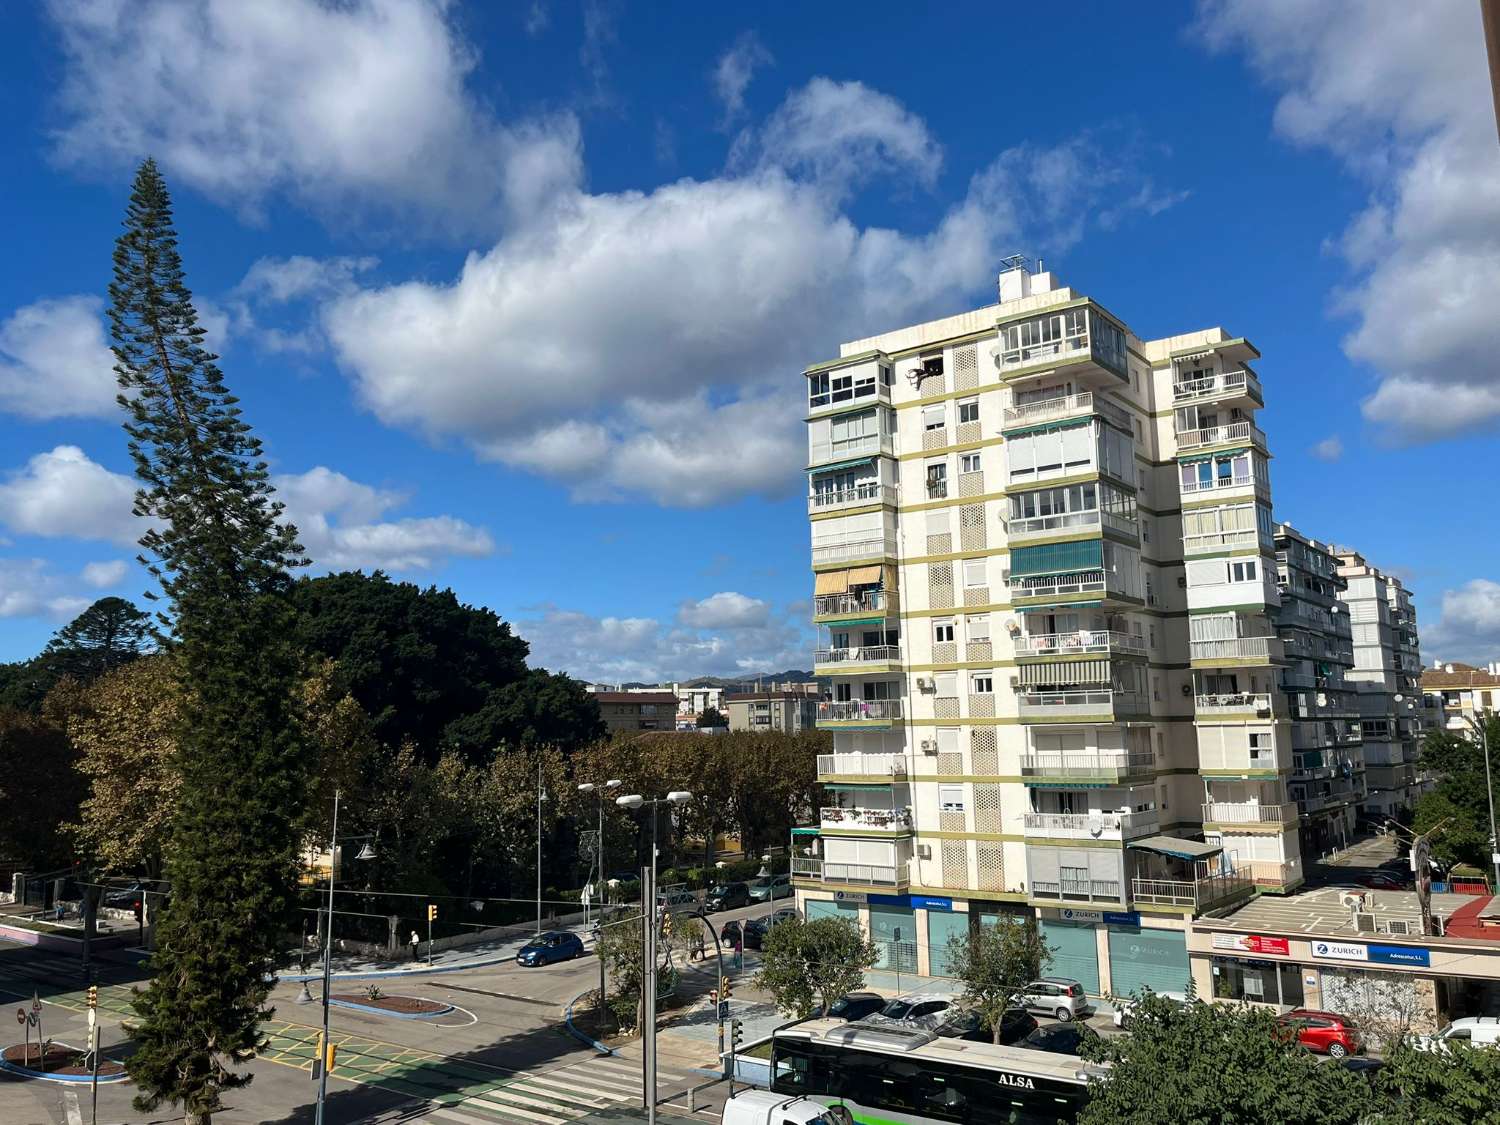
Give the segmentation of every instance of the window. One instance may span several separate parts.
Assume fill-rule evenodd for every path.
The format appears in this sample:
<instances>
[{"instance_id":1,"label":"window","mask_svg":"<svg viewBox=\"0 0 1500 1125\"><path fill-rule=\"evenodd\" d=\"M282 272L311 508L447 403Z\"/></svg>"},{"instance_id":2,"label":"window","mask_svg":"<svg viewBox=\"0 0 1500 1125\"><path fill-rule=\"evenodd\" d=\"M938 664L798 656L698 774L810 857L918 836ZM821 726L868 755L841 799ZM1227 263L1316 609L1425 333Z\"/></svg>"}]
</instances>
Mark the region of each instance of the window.
<instances>
[{"instance_id":1,"label":"window","mask_svg":"<svg viewBox=\"0 0 1500 1125\"><path fill-rule=\"evenodd\" d=\"M1163 697L1162 694L1162 682L1160 676L1152 676L1152 687L1153 699L1156 701L1161 701Z\"/></svg>"},{"instance_id":2,"label":"window","mask_svg":"<svg viewBox=\"0 0 1500 1125\"><path fill-rule=\"evenodd\" d=\"M967 637L970 642L983 642L991 640L989 615L974 615L966 618Z\"/></svg>"},{"instance_id":3,"label":"window","mask_svg":"<svg viewBox=\"0 0 1500 1125\"><path fill-rule=\"evenodd\" d=\"M923 407L923 428L927 431L942 429L945 425L946 421L944 405L940 403Z\"/></svg>"},{"instance_id":4,"label":"window","mask_svg":"<svg viewBox=\"0 0 1500 1125\"><path fill-rule=\"evenodd\" d=\"M987 577L986 558L963 559L963 566L964 584L966 588L981 587L987 585Z\"/></svg>"},{"instance_id":5,"label":"window","mask_svg":"<svg viewBox=\"0 0 1500 1125\"><path fill-rule=\"evenodd\" d=\"M1156 635L1154 623L1148 623L1148 647L1152 649L1156 649Z\"/></svg>"},{"instance_id":6,"label":"window","mask_svg":"<svg viewBox=\"0 0 1500 1125\"><path fill-rule=\"evenodd\" d=\"M960 474L976 473L982 471L982 456L980 452L964 453L960 457Z\"/></svg>"},{"instance_id":7,"label":"window","mask_svg":"<svg viewBox=\"0 0 1500 1125\"><path fill-rule=\"evenodd\" d=\"M1490 691L1480 691L1480 704L1481 708L1487 709L1491 708L1492 695Z\"/></svg>"},{"instance_id":8,"label":"window","mask_svg":"<svg viewBox=\"0 0 1500 1125\"><path fill-rule=\"evenodd\" d=\"M973 673L971 677L971 694L993 694L993 672L988 670Z\"/></svg>"},{"instance_id":9,"label":"window","mask_svg":"<svg viewBox=\"0 0 1500 1125\"><path fill-rule=\"evenodd\" d=\"M972 398L957 401L957 422L961 424L979 421L979 403L977 398Z\"/></svg>"},{"instance_id":10,"label":"window","mask_svg":"<svg viewBox=\"0 0 1500 1125\"><path fill-rule=\"evenodd\" d=\"M1300 965L1229 957L1214 957L1210 960L1215 999L1244 1000L1299 1008L1304 1002L1302 971Z\"/></svg>"},{"instance_id":11,"label":"window","mask_svg":"<svg viewBox=\"0 0 1500 1125\"><path fill-rule=\"evenodd\" d=\"M1144 543L1151 543L1151 521L1143 518L1140 522L1142 538Z\"/></svg>"},{"instance_id":12,"label":"window","mask_svg":"<svg viewBox=\"0 0 1500 1125\"><path fill-rule=\"evenodd\" d=\"M936 672L934 676L935 695L939 697L950 698L957 696L957 677L955 672Z\"/></svg>"},{"instance_id":13,"label":"window","mask_svg":"<svg viewBox=\"0 0 1500 1125\"><path fill-rule=\"evenodd\" d=\"M954 784L943 784L939 787L939 799L941 812L962 812L965 806L963 786Z\"/></svg>"},{"instance_id":14,"label":"window","mask_svg":"<svg viewBox=\"0 0 1500 1125\"><path fill-rule=\"evenodd\" d=\"M1246 582L1255 581L1257 576L1256 562L1252 560L1244 560L1242 561L1232 561L1229 568L1231 582Z\"/></svg>"},{"instance_id":15,"label":"window","mask_svg":"<svg viewBox=\"0 0 1500 1125\"><path fill-rule=\"evenodd\" d=\"M937 619L934 623L934 644L952 643L955 639L954 619L949 618L945 619Z\"/></svg>"}]
</instances>

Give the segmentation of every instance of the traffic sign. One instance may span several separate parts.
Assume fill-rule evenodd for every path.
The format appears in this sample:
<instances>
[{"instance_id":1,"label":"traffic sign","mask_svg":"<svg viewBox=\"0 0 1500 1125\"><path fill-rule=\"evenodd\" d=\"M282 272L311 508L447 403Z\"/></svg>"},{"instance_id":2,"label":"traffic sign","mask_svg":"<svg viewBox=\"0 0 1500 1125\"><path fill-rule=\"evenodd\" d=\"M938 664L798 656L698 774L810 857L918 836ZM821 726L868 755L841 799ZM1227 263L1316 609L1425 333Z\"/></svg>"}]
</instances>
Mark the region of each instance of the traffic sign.
<instances>
[{"instance_id":1,"label":"traffic sign","mask_svg":"<svg viewBox=\"0 0 1500 1125\"><path fill-rule=\"evenodd\" d=\"M38 1022L38 1014L34 1012L27 1014L27 1023L31 1026L37 1026Z\"/></svg>"},{"instance_id":2,"label":"traffic sign","mask_svg":"<svg viewBox=\"0 0 1500 1125\"><path fill-rule=\"evenodd\" d=\"M31 1011L34 1013L40 1013L42 1006L39 998L34 995L34 998L31 1007Z\"/></svg>"},{"instance_id":3,"label":"traffic sign","mask_svg":"<svg viewBox=\"0 0 1500 1125\"><path fill-rule=\"evenodd\" d=\"M27 1024L27 1014L25 1008L17 1008L17 1019L19 1024Z\"/></svg>"}]
</instances>

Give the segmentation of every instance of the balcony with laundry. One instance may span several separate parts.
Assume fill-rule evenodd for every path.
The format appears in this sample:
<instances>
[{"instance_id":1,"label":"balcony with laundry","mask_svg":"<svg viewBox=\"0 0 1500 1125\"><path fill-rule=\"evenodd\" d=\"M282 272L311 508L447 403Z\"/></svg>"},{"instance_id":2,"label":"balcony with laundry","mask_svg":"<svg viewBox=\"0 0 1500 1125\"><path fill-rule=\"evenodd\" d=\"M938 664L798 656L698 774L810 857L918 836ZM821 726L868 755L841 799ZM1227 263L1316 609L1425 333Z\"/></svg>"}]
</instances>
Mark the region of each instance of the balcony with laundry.
<instances>
[{"instance_id":1,"label":"balcony with laundry","mask_svg":"<svg viewBox=\"0 0 1500 1125\"><path fill-rule=\"evenodd\" d=\"M901 681L889 679L841 679L833 684L833 699L820 701L817 710L817 726L827 729L884 729L900 724L906 716Z\"/></svg>"},{"instance_id":2,"label":"balcony with laundry","mask_svg":"<svg viewBox=\"0 0 1500 1125\"><path fill-rule=\"evenodd\" d=\"M899 611L897 568L893 563L844 569L823 570L816 574L813 606L815 623L831 625L836 623L851 627L882 623L896 618Z\"/></svg>"},{"instance_id":3,"label":"balcony with laundry","mask_svg":"<svg viewBox=\"0 0 1500 1125\"><path fill-rule=\"evenodd\" d=\"M903 657L899 626L893 618L862 625L834 624L822 628L819 646L815 651L815 674L820 675L863 675L872 673L900 671Z\"/></svg>"},{"instance_id":4,"label":"balcony with laundry","mask_svg":"<svg viewBox=\"0 0 1500 1125\"><path fill-rule=\"evenodd\" d=\"M990 351L1001 377L1009 382L1061 374L1090 389L1119 386L1128 380L1125 332L1116 321L1089 302L1056 311L1030 314L1000 325L1000 340Z\"/></svg>"}]
</instances>

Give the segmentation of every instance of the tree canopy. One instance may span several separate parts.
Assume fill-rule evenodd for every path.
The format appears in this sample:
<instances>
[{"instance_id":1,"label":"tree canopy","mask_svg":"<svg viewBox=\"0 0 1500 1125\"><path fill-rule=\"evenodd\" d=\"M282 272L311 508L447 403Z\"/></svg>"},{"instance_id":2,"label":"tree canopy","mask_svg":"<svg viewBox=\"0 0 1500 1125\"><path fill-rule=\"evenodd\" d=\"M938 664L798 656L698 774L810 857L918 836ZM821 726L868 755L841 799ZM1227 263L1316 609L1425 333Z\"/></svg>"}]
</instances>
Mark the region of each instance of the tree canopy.
<instances>
[{"instance_id":1,"label":"tree canopy","mask_svg":"<svg viewBox=\"0 0 1500 1125\"><path fill-rule=\"evenodd\" d=\"M961 1002L975 1011L986 1028L991 1030L995 1044L999 1042L1004 1012L1014 1001L1026 984L1041 976L1045 965L1050 961L1052 950L1044 943L1034 918L1000 916L993 924L985 923L968 933L951 938L947 951L949 973L964 984Z\"/></svg>"},{"instance_id":2,"label":"tree canopy","mask_svg":"<svg viewBox=\"0 0 1500 1125\"><path fill-rule=\"evenodd\" d=\"M1452 731L1439 728L1425 734L1420 757L1421 767L1437 776L1436 788L1418 798L1413 823L1414 831L1422 834L1443 820L1449 821L1432 839L1432 856L1445 866L1463 862L1485 870L1490 869L1489 820L1483 751L1479 741L1466 731ZM1500 718L1488 717L1484 720L1491 754L1495 796L1500 799L1500 769L1493 768L1500 759Z\"/></svg>"},{"instance_id":3,"label":"tree canopy","mask_svg":"<svg viewBox=\"0 0 1500 1125\"><path fill-rule=\"evenodd\" d=\"M822 917L808 921L792 918L769 929L764 938L761 966L754 979L755 986L770 991L779 1009L803 1019L816 1013L826 1016L830 1006L841 997L864 986L864 972L875 964L879 956L876 946L866 938L856 922L848 918Z\"/></svg>"}]
</instances>

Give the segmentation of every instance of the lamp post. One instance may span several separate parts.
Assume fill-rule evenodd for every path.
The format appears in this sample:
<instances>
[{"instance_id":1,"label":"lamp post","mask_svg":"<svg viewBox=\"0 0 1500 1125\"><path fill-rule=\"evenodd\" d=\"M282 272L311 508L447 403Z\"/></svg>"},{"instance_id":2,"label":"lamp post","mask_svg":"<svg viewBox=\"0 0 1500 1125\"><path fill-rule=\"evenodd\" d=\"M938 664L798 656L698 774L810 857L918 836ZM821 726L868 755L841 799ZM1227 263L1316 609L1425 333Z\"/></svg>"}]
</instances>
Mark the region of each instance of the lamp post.
<instances>
[{"instance_id":1,"label":"lamp post","mask_svg":"<svg viewBox=\"0 0 1500 1125\"><path fill-rule=\"evenodd\" d=\"M643 1048L643 1099L647 1113L648 1125L655 1125L657 1097L656 1074L656 960L657 912L656 876L658 843L658 808L662 805L682 805L692 799L691 793L686 791L671 791L664 798L648 799L638 794L620 796L615 800L618 806L635 810L645 807L651 808L652 826L652 843L650 863L643 881L644 967L642 988L644 1007Z\"/></svg>"},{"instance_id":2,"label":"lamp post","mask_svg":"<svg viewBox=\"0 0 1500 1125\"><path fill-rule=\"evenodd\" d=\"M334 913L334 895L337 871L338 843L338 815L341 793L336 788L330 844L330 864L327 921L323 952L322 995L322 1035L320 1040L319 1083L314 1125L322 1125L328 1073L331 970L332 924ZM366 841L355 858L361 860L376 859L376 853L368 842L372 835L350 837L351 840L361 839Z\"/></svg>"},{"instance_id":3,"label":"lamp post","mask_svg":"<svg viewBox=\"0 0 1500 1125\"><path fill-rule=\"evenodd\" d=\"M590 782L578 785L578 791L587 794L598 793L598 832L595 850L595 860L597 864L597 875L596 892L601 902L598 920L602 928L603 916L603 904L607 901L603 822L604 818L604 798L611 791L620 787L624 783L617 779L611 779L599 784ZM598 1011L599 1029L603 1028L605 1001L605 967L603 957L599 955L599 998Z\"/></svg>"},{"instance_id":4,"label":"lamp post","mask_svg":"<svg viewBox=\"0 0 1500 1125\"><path fill-rule=\"evenodd\" d=\"M1485 784L1488 807L1490 831L1491 862L1494 871L1496 892L1500 892L1500 836L1497 836L1493 784L1491 778L1491 771L1486 719L1466 716L1466 721L1478 737L1483 755L1485 771Z\"/></svg>"}]
</instances>

